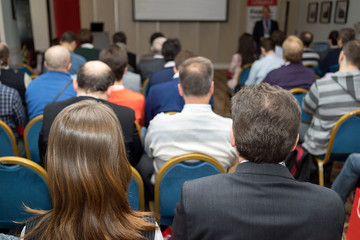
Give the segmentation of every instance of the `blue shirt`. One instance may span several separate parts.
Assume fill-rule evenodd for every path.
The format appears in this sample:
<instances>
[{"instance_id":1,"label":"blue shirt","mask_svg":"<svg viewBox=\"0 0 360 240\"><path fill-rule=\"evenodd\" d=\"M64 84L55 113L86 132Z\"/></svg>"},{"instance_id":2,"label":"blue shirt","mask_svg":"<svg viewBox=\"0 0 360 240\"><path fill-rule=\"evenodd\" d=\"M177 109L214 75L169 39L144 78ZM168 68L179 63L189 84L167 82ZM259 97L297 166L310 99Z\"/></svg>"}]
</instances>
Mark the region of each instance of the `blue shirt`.
<instances>
[{"instance_id":1,"label":"blue shirt","mask_svg":"<svg viewBox=\"0 0 360 240\"><path fill-rule=\"evenodd\" d=\"M52 102L57 95L69 81L73 80L72 79L69 73L61 72L49 71L41 75L32 81L29 85L27 89L25 94L28 111L29 120L39 115L43 114L43 111L46 105ZM70 84L61 94L56 101L62 101L77 95L73 87L73 84Z\"/></svg>"},{"instance_id":2,"label":"blue shirt","mask_svg":"<svg viewBox=\"0 0 360 240\"><path fill-rule=\"evenodd\" d=\"M80 55L75 53L71 51L69 51L71 56L71 67L69 71L69 74L72 75L77 75L78 70L82 65L86 63L86 59Z\"/></svg>"}]
</instances>

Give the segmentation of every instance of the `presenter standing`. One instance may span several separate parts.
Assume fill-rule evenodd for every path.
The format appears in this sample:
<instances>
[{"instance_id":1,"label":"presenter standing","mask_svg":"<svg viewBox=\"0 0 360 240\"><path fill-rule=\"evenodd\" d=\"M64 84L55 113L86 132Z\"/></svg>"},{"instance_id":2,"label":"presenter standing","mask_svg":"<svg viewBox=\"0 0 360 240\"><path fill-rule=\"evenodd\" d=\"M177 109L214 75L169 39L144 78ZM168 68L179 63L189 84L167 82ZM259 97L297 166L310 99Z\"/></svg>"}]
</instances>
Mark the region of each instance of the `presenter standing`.
<instances>
[{"instance_id":1,"label":"presenter standing","mask_svg":"<svg viewBox=\"0 0 360 240\"><path fill-rule=\"evenodd\" d=\"M260 45L260 41L264 38L268 38L271 36L272 32L279 29L277 21L273 20L270 19L270 14L271 12L269 7L268 6L264 6L262 12L262 20L257 21L255 24L253 31L253 37L257 44L257 48L260 49L259 47Z\"/></svg>"}]
</instances>

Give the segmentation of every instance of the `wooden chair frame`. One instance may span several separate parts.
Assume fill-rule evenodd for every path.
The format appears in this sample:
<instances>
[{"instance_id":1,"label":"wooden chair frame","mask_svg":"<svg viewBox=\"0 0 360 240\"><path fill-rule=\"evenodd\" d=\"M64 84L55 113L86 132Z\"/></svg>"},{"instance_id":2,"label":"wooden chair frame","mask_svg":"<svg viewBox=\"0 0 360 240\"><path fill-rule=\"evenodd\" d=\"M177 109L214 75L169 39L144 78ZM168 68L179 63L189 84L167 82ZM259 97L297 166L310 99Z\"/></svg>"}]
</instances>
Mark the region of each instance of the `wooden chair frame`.
<instances>
[{"instance_id":1,"label":"wooden chair frame","mask_svg":"<svg viewBox=\"0 0 360 240\"><path fill-rule=\"evenodd\" d=\"M33 69L32 67L27 64L23 63L17 63L16 65L15 63L15 68L25 68L31 72L30 76L31 75L36 75L36 74Z\"/></svg>"},{"instance_id":2,"label":"wooden chair frame","mask_svg":"<svg viewBox=\"0 0 360 240\"><path fill-rule=\"evenodd\" d=\"M133 176L138 186L139 192L139 210L141 211L145 211L145 207L144 192L144 186L143 181L140 175L136 169L131 166L132 174L132 178Z\"/></svg>"},{"instance_id":3,"label":"wooden chair frame","mask_svg":"<svg viewBox=\"0 0 360 240\"><path fill-rule=\"evenodd\" d=\"M28 137L28 133L32 126L36 123L43 120L43 115L39 115L31 120L26 126L24 132L24 142L26 153L26 158L32 160L31 157L29 146Z\"/></svg>"},{"instance_id":4,"label":"wooden chair frame","mask_svg":"<svg viewBox=\"0 0 360 240\"><path fill-rule=\"evenodd\" d=\"M13 150L15 156L19 156L16 140L14 133L12 131L8 125L4 122L0 120L0 127L3 128L8 135L10 139L10 140Z\"/></svg>"}]
</instances>

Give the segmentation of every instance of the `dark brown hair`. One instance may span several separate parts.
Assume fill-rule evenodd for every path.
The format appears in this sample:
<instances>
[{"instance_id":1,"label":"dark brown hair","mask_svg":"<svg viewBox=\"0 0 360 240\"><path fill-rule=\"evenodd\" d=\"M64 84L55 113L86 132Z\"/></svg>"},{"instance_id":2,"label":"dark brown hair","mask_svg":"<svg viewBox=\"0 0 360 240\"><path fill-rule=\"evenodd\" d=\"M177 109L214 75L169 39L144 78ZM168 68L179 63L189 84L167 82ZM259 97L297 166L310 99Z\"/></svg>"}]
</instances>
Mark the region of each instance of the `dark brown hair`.
<instances>
[{"instance_id":1,"label":"dark brown hair","mask_svg":"<svg viewBox=\"0 0 360 240\"><path fill-rule=\"evenodd\" d=\"M174 60L175 62L175 66L178 70L179 68L184 61L190 58L198 56L193 52L188 50L183 50L179 52L176 56Z\"/></svg>"},{"instance_id":2,"label":"dark brown hair","mask_svg":"<svg viewBox=\"0 0 360 240\"><path fill-rule=\"evenodd\" d=\"M8 59L9 61L9 56L10 54L9 49L6 43L4 42L0 42L0 65L3 66L8 66L9 64Z\"/></svg>"},{"instance_id":3,"label":"dark brown hair","mask_svg":"<svg viewBox=\"0 0 360 240\"><path fill-rule=\"evenodd\" d=\"M92 32L88 29L81 29L78 34L78 40L80 44L89 43L93 43L93 37Z\"/></svg>"},{"instance_id":4,"label":"dark brown hair","mask_svg":"<svg viewBox=\"0 0 360 240\"><path fill-rule=\"evenodd\" d=\"M353 40L346 43L343 48L343 51L347 61L356 66L359 68L360 68L360 40Z\"/></svg>"},{"instance_id":5,"label":"dark brown hair","mask_svg":"<svg viewBox=\"0 0 360 240\"><path fill-rule=\"evenodd\" d=\"M107 48L102 50L99 55L99 60L107 64L111 69L114 74L115 74L116 80L121 80L125 71L128 61L127 53L123 50L117 46L111 46Z\"/></svg>"},{"instance_id":6,"label":"dark brown hair","mask_svg":"<svg viewBox=\"0 0 360 240\"><path fill-rule=\"evenodd\" d=\"M238 43L238 48L237 53L241 55L241 66L243 66L249 63L253 63L256 59L257 61L258 56L257 49L256 51L255 44L256 44L251 34L247 33L243 33L239 38Z\"/></svg>"},{"instance_id":7,"label":"dark brown hair","mask_svg":"<svg viewBox=\"0 0 360 240\"><path fill-rule=\"evenodd\" d=\"M295 98L287 91L277 86L272 86L266 83L258 84L243 87L232 99L232 108L233 130L237 150L240 156L252 162L259 163L277 163L285 160L287 156L292 149L296 142L299 129L300 119L300 108Z\"/></svg>"},{"instance_id":8,"label":"dark brown hair","mask_svg":"<svg viewBox=\"0 0 360 240\"><path fill-rule=\"evenodd\" d=\"M311 32L307 31L303 32L300 35L300 39L305 47L310 47L311 44L313 40L313 34Z\"/></svg>"},{"instance_id":9,"label":"dark brown hair","mask_svg":"<svg viewBox=\"0 0 360 240\"><path fill-rule=\"evenodd\" d=\"M115 76L109 66L104 63L100 61L90 61L81 66L78 71L77 78L78 87L88 92L105 92L110 86L114 84L115 80ZM94 66L99 66L102 68L98 69L95 69ZM101 67L102 65L106 67Z\"/></svg>"},{"instance_id":10,"label":"dark brown hair","mask_svg":"<svg viewBox=\"0 0 360 240\"><path fill-rule=\"evenodd\" d=\"M91 100L86 100L71 105L62 110L55 119L50 129L48 150L46 155L49 180L49 188L53 209L47 211L31 210L31 212L39 214L39 221L35 228L26 235L25 240L36 236L41 239L145 239L140 233L144 231L155 231L155 224L145 222L144 217L152 214L136 212L131 209L127 200L127 192L131 177L131 168L126 156L122 130L118 120L112 109L104 104Z\"/></svg>"}]
</instances>

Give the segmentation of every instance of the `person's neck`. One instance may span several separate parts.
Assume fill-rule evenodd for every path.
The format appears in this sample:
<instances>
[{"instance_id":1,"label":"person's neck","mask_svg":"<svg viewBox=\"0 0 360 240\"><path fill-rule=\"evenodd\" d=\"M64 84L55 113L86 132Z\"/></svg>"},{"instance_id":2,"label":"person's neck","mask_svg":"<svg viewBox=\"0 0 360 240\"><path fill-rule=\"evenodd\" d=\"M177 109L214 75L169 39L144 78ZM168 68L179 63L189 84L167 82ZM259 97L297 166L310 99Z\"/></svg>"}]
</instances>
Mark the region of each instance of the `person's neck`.
<instances>
[{"instance_id":1,"label":"person's neck","mask_svg":"<svg viewBox=\"0 0 360 240\"><path fill-rule=\"evenodd\" d=\"M114 83L114 85L123 86L123 82L122 79L120 80L116 80Z\"/></svg>"},{"instance_id":2,"label":"person's neck","mask_svg":"<svg viewBox=\"0 0 360 240\"><path fill-rule=\"evenodd\" d=\"M93 92L89 92L79 89L78 88L77 96L88 96L92 97L97 98L108 101L109 97L106 93L107 92L99 92L101 91Z\"/></svg>"},{"instance_id":3,"label":"person's neck","mask_svg":"<svg viewBox=\"0 0 360 240\"><path fill-rule=\"evenodd\" d=\"M270 54L275 54L274 50L270 50L267 52L265 52L264 56L266 56Z\"/></svg>"},{"instance_id":4,"label":"person's neck","mask_svg":"<svg viewBox=\"0 0 360 240\"><path fill-rule=\"evenodd\" d=\"M48 68L48 71L57 72L61 72L68 73L68 70L66 69L56 69Z\"/></svg>"},{"instance_id":5,"label":"person's neck","mask_svg":"<svg viewBox=\"0 0 360 240\"><path fill-rule=\"evenodd\" d=\"M184 96L185 104L209 104L209 103L211 96L211 95L209 96L198 97L196 96Z\"/></svg>"},{"instance_id":6,"label":"person's neck","mask_svg":"<svg viewBox=\"0 0 360 240\"><path fill-rule=\"evenodd\" d=\"M357 70L359 69L358 67L351 64L344 63L346 64L340 64L339 72L345 72Z\"/></svg>"}]
</instances>

